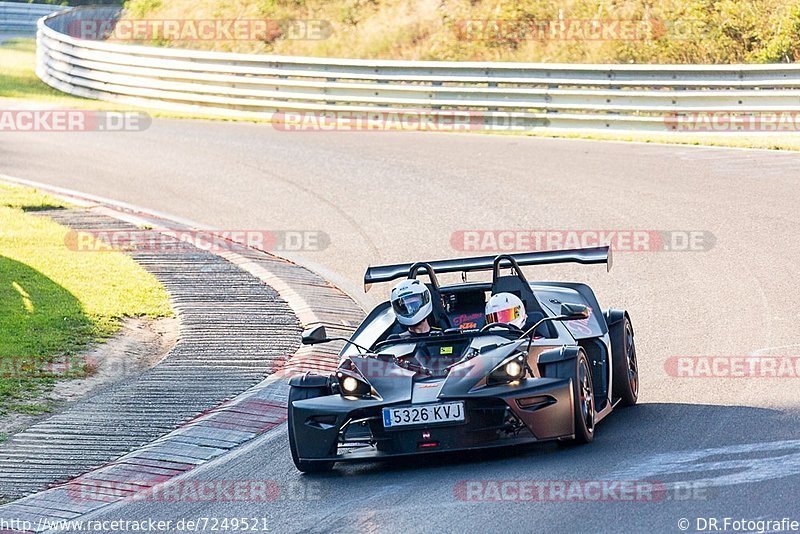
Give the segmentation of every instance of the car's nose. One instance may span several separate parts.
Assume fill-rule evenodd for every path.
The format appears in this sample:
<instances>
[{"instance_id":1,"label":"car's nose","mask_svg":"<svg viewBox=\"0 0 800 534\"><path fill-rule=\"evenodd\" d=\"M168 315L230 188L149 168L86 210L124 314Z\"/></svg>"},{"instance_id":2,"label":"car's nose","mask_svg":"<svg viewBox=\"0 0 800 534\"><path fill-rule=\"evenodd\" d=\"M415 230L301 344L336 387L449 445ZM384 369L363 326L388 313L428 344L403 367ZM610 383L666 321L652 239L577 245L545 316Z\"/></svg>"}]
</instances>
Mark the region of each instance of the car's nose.
<instances>
[{"instance_id":1,"label":"car's nose","mask_svg":"<svg viewBox=\"0 0 800 534\"><path fill-rule=\"evenodd\" d=\"M412 404L422 404L436 402L438 399L441 388L445 380L444 378L430 378L420 381L418 381L413 384L412 398Z\"/></svg>"}]
</instances>

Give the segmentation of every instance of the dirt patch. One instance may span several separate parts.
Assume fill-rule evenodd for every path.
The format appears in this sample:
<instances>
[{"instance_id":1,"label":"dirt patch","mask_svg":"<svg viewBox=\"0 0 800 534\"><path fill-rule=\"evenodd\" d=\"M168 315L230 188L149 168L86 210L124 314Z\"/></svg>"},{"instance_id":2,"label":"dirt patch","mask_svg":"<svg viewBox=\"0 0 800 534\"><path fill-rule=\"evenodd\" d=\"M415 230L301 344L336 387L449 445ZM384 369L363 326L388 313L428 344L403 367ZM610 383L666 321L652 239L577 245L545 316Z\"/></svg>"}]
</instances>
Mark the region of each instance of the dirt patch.
<instances>
[{"instance_id":1,"label":"dirt patch","mask_svg":"<svg viewBox=\"0 0 800 534\"><path fill-rule=\"evenodd\" d=\"M125 319L119 332L107 342L97 345L82 355L84 360L92 366L92 373L84 378L58 381L49 393L38 400L49 407L51 411L42 415L31 415L12 413L0 417L0 443L15 433L21 431L35 423L63 410L86 396L96 393L121 381L133 378L160 362L175 345L179 337L179 322L177 318L163 318L155 320L143 319Z\"/></svg>"}]
</instances>

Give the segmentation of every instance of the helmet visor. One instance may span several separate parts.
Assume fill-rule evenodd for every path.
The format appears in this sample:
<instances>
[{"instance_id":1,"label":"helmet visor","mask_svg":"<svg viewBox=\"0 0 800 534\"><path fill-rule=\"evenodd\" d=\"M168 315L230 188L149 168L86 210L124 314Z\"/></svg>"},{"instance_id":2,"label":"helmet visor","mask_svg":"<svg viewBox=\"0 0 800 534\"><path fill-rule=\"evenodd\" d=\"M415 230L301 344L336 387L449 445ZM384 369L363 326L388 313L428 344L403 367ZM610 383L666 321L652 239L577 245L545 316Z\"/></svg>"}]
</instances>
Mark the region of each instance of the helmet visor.
<instances>
[{"instance_id":1,"label":"helmet visor","mask_svg":"<svg viewBox=\"0 0 800 534\"><path fill-rule=\"evenodd\" d=\"M507 309L500 310L487 314L486 319L487 323L510 323L521 316L521 310L519 306L515 306Z\"/></svg>"},{"instance_id":2,"label":"helmet visor","mask_svg":"<svg viewBox=\"0 0 800 534\"><path fill-rule=\"evenodd\" d=\"M392 304L394 311L398 316L409 318L413 317L420 309L428 303L430 296L428 292L405 295L397 298L392 302Z\"/></svg>"}]
</instances>

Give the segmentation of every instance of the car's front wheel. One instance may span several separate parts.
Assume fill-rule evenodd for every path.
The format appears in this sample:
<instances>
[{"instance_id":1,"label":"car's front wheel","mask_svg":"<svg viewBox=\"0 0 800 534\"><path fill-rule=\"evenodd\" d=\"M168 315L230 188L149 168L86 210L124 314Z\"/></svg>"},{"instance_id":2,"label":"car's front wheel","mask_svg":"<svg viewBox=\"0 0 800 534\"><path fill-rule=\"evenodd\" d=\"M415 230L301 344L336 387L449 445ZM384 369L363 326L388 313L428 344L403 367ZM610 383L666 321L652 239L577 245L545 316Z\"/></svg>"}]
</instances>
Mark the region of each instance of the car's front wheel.
<instances>
[{"instance_id":1,"label":"car's front wheel","mask_svg":"<svg viewBox=\"0 0 800 534\"><path fill-rule=\"evenodd\" d=\"M591 369L586 355L581 348L576 357L558 363L555 372L547 375L570 380L572 388L572 412L574 432L572 438L559 438L558 444L566 446L589 443L593 440L596 420L596 408Z\"/></svg>"},{"instance_id":2,"label":"car's front wheel","mask_svg":"<svg viewBox=\"0 0 800 534\"><path fill-rule=\"evenodd\" d=\"M574 361L574 373L571 378L573 386L574 423L575 433L572 443L588 443L592 441L594 436L596 408L591 369L585 354L582 350Z\"/></svg>"},{"instance_id":3,"label":"car's front wheel","mask_svg":"<svg viewBox=\"0 0 800 534\"><path fill-rule=\"evenodd\" d=\"M292 459L294 464L299 471L309 473L316 473L329 471L334 467L335 461L322 461L312 462L300 459L298 453L294 433L294 425L292 405L294 401L318 397L327 394L322 388L290 386L288 402L288 423L289 445Z\"/></svg>"}]
</instances>

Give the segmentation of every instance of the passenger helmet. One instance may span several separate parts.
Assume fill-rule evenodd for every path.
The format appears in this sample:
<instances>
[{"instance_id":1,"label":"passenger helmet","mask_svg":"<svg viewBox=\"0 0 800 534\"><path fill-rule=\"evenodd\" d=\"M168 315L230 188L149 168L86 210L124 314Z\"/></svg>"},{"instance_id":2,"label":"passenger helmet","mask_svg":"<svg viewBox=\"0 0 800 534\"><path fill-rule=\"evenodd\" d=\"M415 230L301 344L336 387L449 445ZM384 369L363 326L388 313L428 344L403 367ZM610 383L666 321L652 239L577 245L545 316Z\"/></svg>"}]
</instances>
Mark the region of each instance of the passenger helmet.
<instances>
[{"instance_id":1,"label":"passenger helmet","mask_svg":"<svg viewBox=\"0 0 800 534\"><path fill-rule=\"evenodd\" d=\"M504 292L492 295L486 305L485 312L487 324L494 323L505 323L515 326L520 329L524 328L527 318L524 304L520 298L511 293Z\"/></svg>"}]
</instances>

